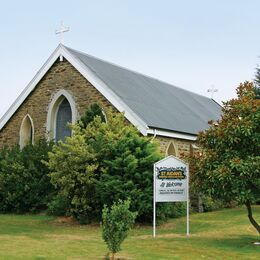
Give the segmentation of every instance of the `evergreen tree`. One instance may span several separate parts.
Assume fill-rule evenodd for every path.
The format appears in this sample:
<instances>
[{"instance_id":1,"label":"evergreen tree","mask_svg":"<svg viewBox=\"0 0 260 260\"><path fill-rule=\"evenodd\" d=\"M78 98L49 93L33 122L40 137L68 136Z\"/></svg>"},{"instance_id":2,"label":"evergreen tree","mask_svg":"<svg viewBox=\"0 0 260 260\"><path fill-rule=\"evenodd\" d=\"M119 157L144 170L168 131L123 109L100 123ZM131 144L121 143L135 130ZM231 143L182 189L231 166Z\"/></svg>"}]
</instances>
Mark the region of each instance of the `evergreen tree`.
<instances>
[{"instance_id":1,"label":"evergreen tree","mask_svg":"<svg viewBox=\"0 0 260 260\"><path fill-rule=\"evenodd\" d=\"M256 85L260 86L260 69L258 66L256 69L255 80L254 80Z\"/></svg>"},{"instance_id":2,"label":"evergreen tree","mask_svg":"<svg viewBox=\"0 0 260 260\"><path fill-rule=\"evenodd\" d=\"M152 217L153 182L153 164L162 158L155 143L151 143L149 138L141 136L136 128L126 122L124 118L123 114L114 114L108 110L108 123L101 122L100 118L95 118L87 127L85 131L85 136L97 156L97 160L99 164L100 177L96 181L97 194L102 205L106 205L111 206L114 201L131 199L131 210L138 212L138 221L151 221Z\"/></svg>"},{"instance_id":3,"label":"evergreen tree","mask_svg":"<svg viewBox=\"0 0 260 260\"><path fill-rule=\"evenodd\" d=\"M260 99L260 69L258 66L256 69L255 79L254 80L256 86L255 87L256 98L259 99Z\"/></svg>"},{"instance_id":4,"label":"evergreen tree","mask_svg":"<svg viewBox=\"0 0 260 260\"><path fill-rule=\"evenodd\" d=\"M98 116L100 117L102 122L105 122L105 116L103 111L99 104L95 103L94 103L86 110L84 115L81 117L80 121L82 125L83 128L86 128L87 125L94 120L95 117Z\"/></svg>"}]
</instances>

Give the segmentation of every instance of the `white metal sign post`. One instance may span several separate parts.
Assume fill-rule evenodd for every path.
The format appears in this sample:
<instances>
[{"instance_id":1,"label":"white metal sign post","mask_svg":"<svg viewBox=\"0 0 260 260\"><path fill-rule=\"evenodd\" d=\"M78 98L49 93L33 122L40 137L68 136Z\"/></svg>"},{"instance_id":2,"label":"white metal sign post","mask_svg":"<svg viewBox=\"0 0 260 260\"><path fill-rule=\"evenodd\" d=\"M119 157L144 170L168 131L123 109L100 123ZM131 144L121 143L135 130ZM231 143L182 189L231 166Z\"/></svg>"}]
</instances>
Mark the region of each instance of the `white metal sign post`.
<instances>
[{"instance_id":1,"label":"white metal sign post","mask_svg":"<svg viewBox=\"0 0 260 260\"><path fill-rule=\"evenodd\" d=\"M153 237L157 236L156 235L156 202L168 202L187 201L187 235L189 235L189 170L188 165L181 160L173 156L169 156L159 161L154 164L154 185L153 208Z\"/></svg>"}]
</instances>

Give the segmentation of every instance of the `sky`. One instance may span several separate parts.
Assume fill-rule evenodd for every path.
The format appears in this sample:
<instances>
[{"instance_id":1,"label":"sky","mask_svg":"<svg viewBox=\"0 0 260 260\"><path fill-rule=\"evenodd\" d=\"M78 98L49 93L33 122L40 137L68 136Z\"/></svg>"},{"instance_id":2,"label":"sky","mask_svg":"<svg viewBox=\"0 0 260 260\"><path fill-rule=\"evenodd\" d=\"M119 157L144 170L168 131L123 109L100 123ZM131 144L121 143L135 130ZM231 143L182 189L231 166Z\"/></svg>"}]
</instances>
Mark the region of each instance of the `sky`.
<instances>
[{"instance_id":1,"label":"sky","mask_svg":"<svg viewBox=\"0 0 260 260\"><path fill-rule=\"evenodd\" d=\"M211 97L207 90L213 87L219 90L214 95L214 99L220 103L236 96L235 90L239 83L253 79L257 65L260 61L260 0L133 0L54 0L34 1L28 0L18 1L10 0L6 1L1 0L0 14L1 34L0 47L1 53L0 58L0 117L4 114L52 53L59 43L59 38L54 31L59 28L61 22L70 27L70 31L64 34L65 45L114 63L159 79L202 95Z\"/></svg>"}]
</instances>

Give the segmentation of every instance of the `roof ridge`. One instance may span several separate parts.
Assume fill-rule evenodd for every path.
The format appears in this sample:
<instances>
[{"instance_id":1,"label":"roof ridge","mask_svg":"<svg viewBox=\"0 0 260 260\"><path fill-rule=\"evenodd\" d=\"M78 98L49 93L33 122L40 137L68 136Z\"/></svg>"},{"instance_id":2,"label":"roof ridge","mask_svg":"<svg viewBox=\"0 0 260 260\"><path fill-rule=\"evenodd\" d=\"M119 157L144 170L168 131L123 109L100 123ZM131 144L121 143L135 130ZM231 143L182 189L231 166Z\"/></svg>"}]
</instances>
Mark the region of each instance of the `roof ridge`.
<instances>
[{"instance_id":1,"label":"roof ridge","mask_svg":"<svg viewBox=\"0 0 260 260\"><path fill-rule=\"evenodd\" d=\"M59 44L55 50L47 60L4 115L0 120L0 128L1 130L38 84L57 60L63 56L107 99L119 111L125 111L125 116L133 125L137 126L139 130L143 135L154 134L149 127L152 126L166 130L159 130L158 135L173 137L190 140L195 140L193 135L197 135L197 132L208 127L207 120L219 118L221 106L213 100L206 97L163 81L132 70L85 53ZM158 95L162 98L157 99ZM128 86L133 85L133 87Z\"/></svg>"},{"instance_id":2,"label":"roof ridge","mask_svg":"<svg viewBox=\"0 0 260 260\"><path fill-rule=\"evenodd\" d=\"M128 71L150 79L161 82L161 83L166 84L170 86L178 89L184 91L191 93L191 94L199 96L209 100L213 100L214 99L212 99L201 94L196 93L190 90L185 89L178 86L176 86L170 83L154 77L145 74L123 66L117 64L97 57L93 55L88 54L84 52L76 50L67 46L63 45L62 46L64 47L70 51L70 50L78 53L100 61L114 66ZM219 104L214 100L214 101L220 106L222 105Z\"/></svg>"}]
</instances>

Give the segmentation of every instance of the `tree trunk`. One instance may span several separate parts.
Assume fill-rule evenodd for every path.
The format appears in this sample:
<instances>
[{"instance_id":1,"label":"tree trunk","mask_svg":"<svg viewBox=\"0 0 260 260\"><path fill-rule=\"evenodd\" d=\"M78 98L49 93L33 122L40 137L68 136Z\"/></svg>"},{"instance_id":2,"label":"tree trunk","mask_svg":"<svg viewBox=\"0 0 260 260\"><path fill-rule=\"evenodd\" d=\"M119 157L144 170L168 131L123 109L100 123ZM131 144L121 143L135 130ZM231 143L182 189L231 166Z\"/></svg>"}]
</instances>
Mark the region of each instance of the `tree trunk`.
<instances>
[{"instance_id":1,"label":"tree trunk","mask_svg":"<svg viewBox=\"0 0 260 260\"><path fill-rule=\"evenodd\" d=\"M260 227L253 217L252 212L251 205L249 200L247 200L245 204L247 208L248 213L248 217L251 223L255 228L258 232L259 234L260 232Z\"/></svg>"}]
</instances>

